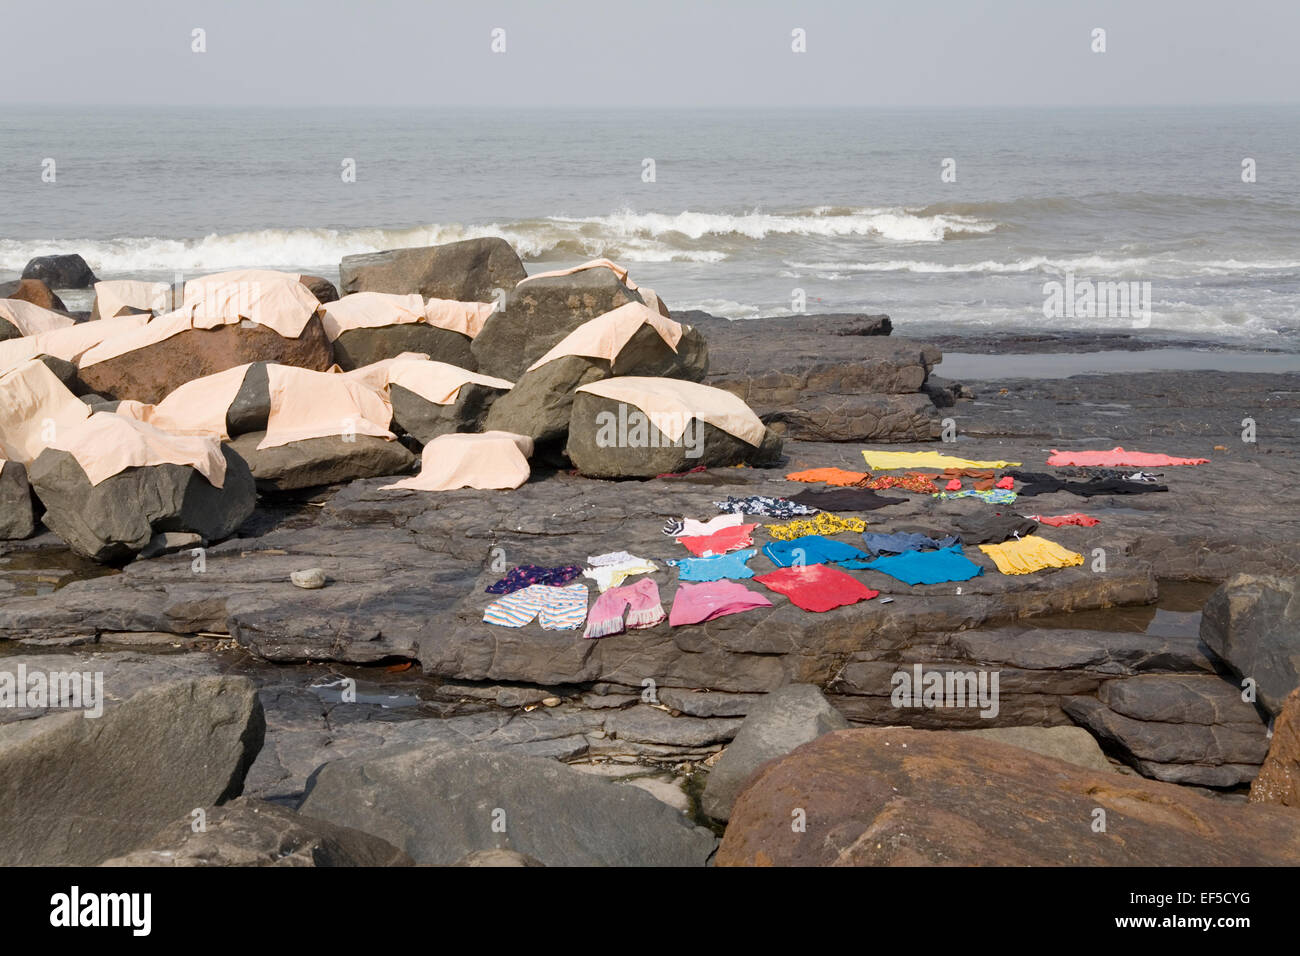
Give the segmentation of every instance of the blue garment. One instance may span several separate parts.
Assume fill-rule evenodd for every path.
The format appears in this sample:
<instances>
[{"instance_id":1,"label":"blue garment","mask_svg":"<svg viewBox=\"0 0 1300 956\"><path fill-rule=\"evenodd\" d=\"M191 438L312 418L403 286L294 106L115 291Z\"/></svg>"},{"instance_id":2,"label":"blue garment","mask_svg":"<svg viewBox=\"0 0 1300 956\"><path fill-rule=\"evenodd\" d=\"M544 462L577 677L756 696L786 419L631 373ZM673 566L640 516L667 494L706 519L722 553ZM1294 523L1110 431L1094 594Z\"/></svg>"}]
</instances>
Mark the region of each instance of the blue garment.
<instances>
[{"instance_id":1,"label":"blue garment","mask_svg":"<svg viewBox=\"0 0 1300 956\"><path fill-rule=\"evenodd\" d=\"M948 548L961 542L957 536L947 536L941 539L936 539L917 533L898 532L893 534L863 532L862 537L867 551L874 557L884 554L900 554L910 551L931 550Z\"/></svg>"},{"instance_id":2,"label":"blue garment","mask_svg":"<svg viewBox=\"0 0 1300 956\"><path fill-rule=\"evenodd\" d=\"M909 585L938 583L968 580L981 574L984 569L963 555L960 545L933 551L910 551L894 556L882 557L861 566L887 574Z\"/></svg>"},{"instance_id":3,"label":"blue garment","mask_svg":"<svg viewBox=\"0 0 1300 956\"><path fill-rule=\"evenodd\" d=\"M747 549L728 554L699 558L669 559L666 563L677 567L680 581L715 581L723 579L750 578L754 577L754 572L746 566L747 561L757 553L757 549Z\"/></svg>"},{"instance_id":4,"label":"blue garment","mask_svg":"<svg viewBox=\"0 0 1300 956\"><path fill-rule=\"evenodd\" d=\"M787 541L774 541L763 547L763 554L779 567L846 562L866 559L868 555L860 549L821 535L807 535Z\"/></svg>"}]
</instances>

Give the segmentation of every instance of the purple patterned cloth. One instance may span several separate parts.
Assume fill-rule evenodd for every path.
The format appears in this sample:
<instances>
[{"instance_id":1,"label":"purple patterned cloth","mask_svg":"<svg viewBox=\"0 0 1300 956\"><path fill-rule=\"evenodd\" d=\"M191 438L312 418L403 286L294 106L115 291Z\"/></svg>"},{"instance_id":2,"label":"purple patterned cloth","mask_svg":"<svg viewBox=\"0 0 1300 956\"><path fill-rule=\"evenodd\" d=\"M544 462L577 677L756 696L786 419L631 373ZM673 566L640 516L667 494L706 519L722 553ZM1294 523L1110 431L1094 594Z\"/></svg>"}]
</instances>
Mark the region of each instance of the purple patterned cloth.
<instances>
[{"instance_id":1,"label":"purple patterned cloth","mask_svg":"<svg viewBox=\"0 0 1300 956\"><path fill-rule=\"evenodd\" d=\"M562 586L572 581L583 572L580 566L569 566L549 567L530 565L522 565L513 569L504 577L484 590L488 593L499 594L508 594L535 584L541 584L553 586Z\"/></svg>"}]
</instances>

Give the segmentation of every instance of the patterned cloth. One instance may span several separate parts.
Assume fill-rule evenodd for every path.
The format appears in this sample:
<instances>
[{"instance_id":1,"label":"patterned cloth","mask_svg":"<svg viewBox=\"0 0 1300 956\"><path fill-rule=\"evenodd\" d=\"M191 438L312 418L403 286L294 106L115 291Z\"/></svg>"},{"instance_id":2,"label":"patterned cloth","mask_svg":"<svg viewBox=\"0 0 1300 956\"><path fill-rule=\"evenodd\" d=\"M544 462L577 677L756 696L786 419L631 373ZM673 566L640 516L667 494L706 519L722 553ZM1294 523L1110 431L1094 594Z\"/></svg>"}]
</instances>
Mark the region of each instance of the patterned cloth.
<instances>
[{"instance_id":1,"label":"patterned cloth","mask_svg":"<svg viewBox=\"0 0 1300 956\"><path fill-rule=\"evenodd\" d=\"M1033 515L1027 516L1040 523L1055 527L1070 525L1086 527L1094 526L1100 523L1099 519L1080 513L1069 513L1069 514L1054 516Z\"/></svg>"},{"instance_id":2,"label":"patterned cloth","mask_svg":"<svg viewBox=\"0 0 1300 956\"><path fill-rule=\"evenodd\" d=\"M508 594L487 606L482 619L485 623L514 628L522 627L537 618L543 630L569 630L581 626L586 617L588 591L585 585L578 583L566 586L532 585Z\"/></svg>"},{"instance_id":3,"label":"patterned cloth","mask_svg":"<svg viewBox=\"0 0 1300 956\"><path fill-rule=\"evenodd\" d=\"M1035 535L1029 535L1019 539L998 544L979 545L980 550L991 557L1001 573L1008 575L1028 574L1042 569L1083 565L1082 554L1072 552L1049 540Z\"/></svg>"},{"instance_id":4,"label":"patterned cloth","mask_svg":"<svg viewBox=\"0 0 1300 956\"><path fill-rule=\"evenodd\" d=\"M917 493L930 494L936 494L939 490L932 477L923 475L907 475L905 476L881 476L873 479L864 486L870 489L879 490L894 488Z\"/></svg>"},{"instance_id":5,"label":"patterned cloth","mask_svg":"<svg viewBox=\"0 0 1300 956\"><path fill-rule=\"evenodd\" d=\"M763 515L784 520L799 516L815 515L820 509L796 503L784 498L778 498L763 496L749 496L741 498L730 496L724 501L713 502L721 511L736 514Z\"/></svg>"},{"instance_id":6,"label":"patterned cloth","mask_svg":"<svg viewBox=\"0 0 1300 956\"><path fill-rule=\"evenodd\" d=\"M701 536L708 535L727 527L733 527L743 523L743 516L737 512L733 514L723 514L703 522L688 518L676 519L670 519L663 528L663 533L675 538L686 536Z\"/></svg>"},{"instance_id":7,"label":"patterned cloth","mask_svg":"<svg viewBox=\"0 0 1300 956\"><path fill-rule=\"evenodd\" d=\"M941 499L954 499L968 497L976 497L986 502L996 504L1005 504L1014 502L1017 497L1015 492L1002 489L978 490L968 489L954 492L942 492L932 496Z\"/></svg>"},{"instance_id":8,"label":"patterned cloth","mask_svg":"<svg viewBox=\"0 0 1300 956\"><path fill-rule=\"evenodd\" d=\"M864 532L867 526L864 520L852 517L846 518L827 512L821 512L811 519L797 519L785 524L766 525L765 529L770 536L777 540L789 540L806 535L831 535L844 532Z\"/></svg>"},{"instance_id":9,"label":"patterned cloth","mask_svg":"<svg viewBox=\"0 0 1300 956\"><path fill-rule=\"evenodd\" d=\"M668 564L677 567L680 581L716 581L727 578L751 578L755 574L747 565L747 561L757 553L757 549L747 549L730 554L718 556L669 560Z\"/></svg>"},{"instance_id":10,"label":"patterned cloth","mask_svg":"<svg viewBox=\"0 0 1300 956\"><path fill-rule=\"evenodd\" d=\"M609 589L600 595L592 606L584 637L591 639L622 633L627 628L639 629L655 626L665 619L657 585L652 579L644 578L634 584ZM625 624L624 611L629 611Z\"/></svg>"},{"instance_id":11,"label":"patterned cloth","mask_svg":"<svg viewBox=\"0 0 1300 956\"><path fill-rule=\"evenodd\" d=\"M576 565L553 567L522 565L513 569L504 577L485 589L485 593L509 594L536 584L562 586L577 578L582 572L582 568Z\"/></svg>"},{"instance_id":12,"label":"patterned cloth","mask_svg":"<svg viewBox=\"0 0 1300 956\"><path fill-rule=\"evenodd\" d=\"M843 571L823 564L783 568L755 577L756 581L773 591L784 594L797 606L804 610L818 613L877 597L879 593Z\"/></svg>"}]
</instances>

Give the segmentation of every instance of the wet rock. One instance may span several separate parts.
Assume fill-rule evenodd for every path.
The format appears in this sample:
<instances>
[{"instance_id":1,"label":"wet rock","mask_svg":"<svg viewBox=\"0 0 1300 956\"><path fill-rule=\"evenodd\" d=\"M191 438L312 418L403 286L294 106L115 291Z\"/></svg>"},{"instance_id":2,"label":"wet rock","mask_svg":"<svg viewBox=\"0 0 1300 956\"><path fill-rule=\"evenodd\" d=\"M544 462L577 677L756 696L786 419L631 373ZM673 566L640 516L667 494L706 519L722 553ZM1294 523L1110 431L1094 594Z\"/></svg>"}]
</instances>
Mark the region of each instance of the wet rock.
<instances>
[{"instance_id":1,"label":"wet rock","mask_svg":"<svg viewBox=\"0 0 1300 956\"><path fill-rule=\"evenodd\" d=\"M1251 787L1250 803L1278 804L1290 807L1300 807L1300 687L1287 697L1279 714L1274 722L1267 756Z\"/></svg>"},{"instance_id":2,"label":"wet rock","mask_svg":"<svg viewBox=\"0 0 1300 956\"><path fill-rule=\"evenodd\" d=\"M1178 786L1106 772L1096 772L967 734L896 729L870 729L832 732L761 768L736 802L717 860L718 865L869 866L906 865L1125 865L1129 866L1294 865L1300 858L1300 822L1289 808L1249 807L1211 800ZM790 826L794 810L801 810L809 824L803 833ZM1106 832L1093 832L1097 809L1105 811Z\"/></svg>"},{"instance_id":3,"label":"wet rock","mask_svg":"<svg viewBox=\"0 0 1300 956\"><path fill-rule=\"evenodd\" d=\"M1259 576L1243 574L1231 577L1211 597L1205 606L1200 633L1202 641L1244 679L1252 679L1257 686L1259 702L1273 715L1279 714L1284 699L1300 682L1300 577Z\"/></svg>"},{"instance_id":4,"label":"wet rock","mask_svg":"<svg viewBox=\"0 0 1300 956\"><path fill-rule=\"evenodd\" d=\"M257 447L265 436L265 432L249 432L235 438L226 446L248 463L260 493L284 492L334 484L370 477L408 474L415 467L416 457L399 442L367 435L312 438L263 449Z\"/></svg>"},{"instance_id":5,"label":"wet rock","mask_svg":"<svg viewBox=\"0 0 1300 956\"><path fill-rule=\"evenodd\" d=\"M404 294L418 293L427 298L488 302L493 301L498 289L510 290L527 275L518 257L505 239L489 237L461 241L437 246L410 248L344 257L339 268L343 294L370 291Z\"/></svg>"},{"instance_id":6,"label":"wet rock","mask_svg":"<svg viewBox=\"0 0 1300 956\"><path fill-rule=\"evenodd\" d=\"M75 289L87 289L92 287L97 280L93 272L80 254L59 254L32 258L24 267L21 278L39 280L52 288Z\"/></svg>"}]
</instances>

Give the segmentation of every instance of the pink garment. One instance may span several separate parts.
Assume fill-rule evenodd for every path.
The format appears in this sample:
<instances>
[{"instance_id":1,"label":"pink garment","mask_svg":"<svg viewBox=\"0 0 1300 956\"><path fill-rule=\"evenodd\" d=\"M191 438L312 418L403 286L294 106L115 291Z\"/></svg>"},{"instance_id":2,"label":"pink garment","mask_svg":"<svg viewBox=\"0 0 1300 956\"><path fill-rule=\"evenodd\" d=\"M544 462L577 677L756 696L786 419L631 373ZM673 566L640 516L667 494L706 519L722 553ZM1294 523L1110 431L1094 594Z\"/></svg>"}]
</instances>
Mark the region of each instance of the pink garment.
<instances>
[{"instance_id":1,"label":"pink garment","mask_svg":"<svg viewBox=\"0 0 1300 956\"><path fill-rule=\"evenodd\" d=\"M1027 516L1040 523L1055 527L1070 525L1089 527L1099 524L1099 519L1080 513L1071 513L1063 515L1053 516L1032 515Z\"/></svg>"},{"instance_id":2,"label":"pink garment","mask_svg":"<svg viewBox=\"0 0 1300 956\"><path fill-rule=\"evenodd\" d=\"M601 593L591 608L584 638L598 638L623 633L625 628L623 611L628 610L626 628L642 629L655 626L665 619L656 582L649 578L642 578L633 584L619 587L613 587Z\"/></svg>"},{"instance_id":3,"label":"pink garment","mask_svg":"<svg viewBox=\"0 0 1300 956\"><path fill-rule=\"evenodd\" d=\"M738 613L758 607L772 607L771 602L764 596L732 581L721 580L696 584L681 582L675 596L669 619L670 626L677 626L700 623L723 616Z\"/></svg>"},{"instance_id":4,"label":"pink garment","mask_svg":"<svg viewBox=\"0 0 1300 956\"><path fill-rule=\"evenodd\" d=\"M1048 465L1056 466L1137 467L1141 468L1169 466L1194 465L1209 463L1209 459L1199 458L1180 458L1159 454L1126 451L1121 447L1117 446L1109 451L1083 451L1063 452L1053 449L1052 454L1047 460Z\"/></svg>"},{"instance_id":5,"label":"pink garment","mask_svg":"<svg viewBox=\"0 0 1300 956\"><path fill-rule=\"evenodd\" d=\"M954 478L945 485L946 490L951 492L961 490L962 486L960 480Z\"/></svg>"},{"instance_id":6,"label":"pink garment","mask_svg":"<svg viewBox=\"0 0 1300 956\"><path fill-rule=\"evenodd\" d=\"M1008 475L998 480L995 485L995 488L1007 490L1014 490L1014 479Z\"/></svg>"},{"instance_id":7,"label":"pink garment","mask_svg":"<svg viewBox=\"0 0 1300 956\"><path fill-rule=\"evenodd\" d=\"M677 538L677 542L683 545L693 554L701 557L724 554L730 551L753 545L752 532L758 524L745 524L723 528L710 534L701 536L686 536Z\"/></svg>"}]
</instances>

